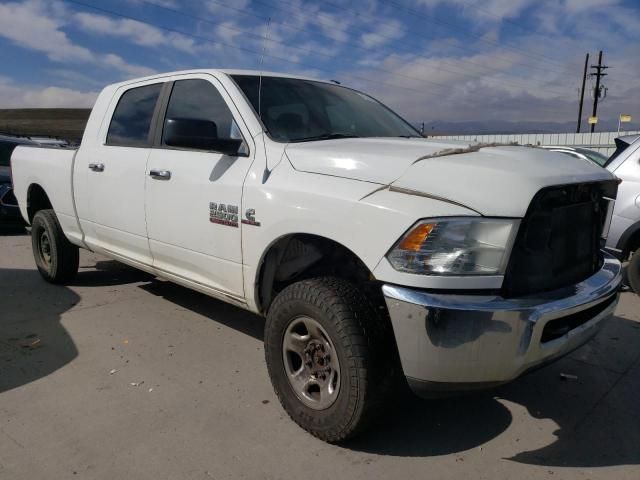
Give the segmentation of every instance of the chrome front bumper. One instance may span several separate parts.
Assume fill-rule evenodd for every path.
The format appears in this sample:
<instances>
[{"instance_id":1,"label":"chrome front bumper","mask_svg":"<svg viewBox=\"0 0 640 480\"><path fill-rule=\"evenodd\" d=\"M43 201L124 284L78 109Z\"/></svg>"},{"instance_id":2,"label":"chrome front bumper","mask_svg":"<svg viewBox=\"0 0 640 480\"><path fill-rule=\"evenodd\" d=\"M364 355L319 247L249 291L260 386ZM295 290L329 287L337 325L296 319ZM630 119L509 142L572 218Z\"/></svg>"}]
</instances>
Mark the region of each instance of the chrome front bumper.
<instances>
[{"instance_id":1,"label":"chrome front bumper","mask_svg":"<svg viewBox=\"0 0 640 480\"><path fill-rule=\"evenodd\" d=\"M503 383L515 378L524 372L568 353L583 344L595 335L604 320L613 314L618 300L618 293L621 282L621 263L606 252L603 266L598 272L579 284L553 291L520 298L507 299L497 296L437 294L391 285L383 285L383 291L390 315L404 373L412 389L419 394L427 394L431 392L476 389Z\"/></svg>"}]
</instances>

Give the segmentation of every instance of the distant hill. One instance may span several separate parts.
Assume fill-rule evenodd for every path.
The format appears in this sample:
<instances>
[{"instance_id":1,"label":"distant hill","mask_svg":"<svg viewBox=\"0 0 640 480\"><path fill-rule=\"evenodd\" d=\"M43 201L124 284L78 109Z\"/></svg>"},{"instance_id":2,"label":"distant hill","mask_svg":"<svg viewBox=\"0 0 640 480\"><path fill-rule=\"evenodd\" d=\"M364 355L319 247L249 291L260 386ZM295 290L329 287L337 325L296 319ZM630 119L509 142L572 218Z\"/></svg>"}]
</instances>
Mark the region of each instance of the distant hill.
<instances>
[{"instance_id":1,"label":"distant hill","mask_svg":"<svg viewBox=\"0 0 640 480\"><path fill-rule=\"evenodd\" d=\"M81 138L91 109L45 108L41 109L0 109L0 133L5 133L15 135L40 136L50 136L62 138L77 143Z\"/></svg>"},{"instance_id":2,"label":"distant hill","mask_svg":"<svg viewBox=\"0 0 640 480\"><path fill-rule=\"evenodd\" d=\"M510 121L489 121L485 122L475 121L460 122L436 121L425 124L425 135L431 136L436 135L469 135L492 134L553 133L560 133L575 132L576 125L575 122L530 122L524 121L520 122ZM617 127L617 120L603 120L598 125L596 131L615 131ZM589 131L589 126L585 119L580 130L584 133ZM626 128L630 130L635 128L627 124Z\"/></svg>"}]
</instances>

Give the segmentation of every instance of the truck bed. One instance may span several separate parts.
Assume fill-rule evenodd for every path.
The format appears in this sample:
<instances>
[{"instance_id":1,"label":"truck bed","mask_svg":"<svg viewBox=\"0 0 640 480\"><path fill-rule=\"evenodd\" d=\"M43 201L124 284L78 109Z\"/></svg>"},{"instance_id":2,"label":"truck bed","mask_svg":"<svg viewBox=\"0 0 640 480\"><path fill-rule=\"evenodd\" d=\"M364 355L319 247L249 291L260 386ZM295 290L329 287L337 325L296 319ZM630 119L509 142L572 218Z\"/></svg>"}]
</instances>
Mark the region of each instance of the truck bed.
<instances>
[{"instance_id":1,"label":"truck bed","mask_svg":"<svg viewBox=\"0 0 640 480\"><path fill-rule=\"evenodd\" d=\"M76 242L72 237L81 237L75 212L75 207L73 198L73 165L78 148L71 147L17 146L11 157L11 166L14 191L23 217L30 225L32 218L28 203L35 197L30 198L40 189L44 192L55 212L64 231L68 233L69 240Z\"/></svg>"}]
</instances>

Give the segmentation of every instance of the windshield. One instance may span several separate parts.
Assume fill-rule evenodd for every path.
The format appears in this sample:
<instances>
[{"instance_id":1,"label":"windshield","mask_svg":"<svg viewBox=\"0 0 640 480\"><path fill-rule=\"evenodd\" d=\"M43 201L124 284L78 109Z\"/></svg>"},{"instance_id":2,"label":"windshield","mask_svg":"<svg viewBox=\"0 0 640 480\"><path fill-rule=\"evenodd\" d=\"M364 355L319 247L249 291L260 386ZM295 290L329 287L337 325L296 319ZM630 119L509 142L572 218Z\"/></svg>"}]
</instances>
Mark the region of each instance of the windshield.
<instances>
[{"instance_id":1,"label":"windshield","mask_svg":"<svg viewBox=\"0 0 640 480\"><path fill-rule=\"evenodd\" d=\"M296 142L358 137L420 137L419 133L403 119L375 99L359 92L345 87L316 81L266 76L262 77L262 92L259 106L258 94L261 77L253 75L233 75L232 77L248 99L256 112L260 112L261 119L271 138L284 142Z\"/></svg>"},{"instance_id":2,"label":"windshield","mask_svg":"<svg viewBox=\"0 0 640 480\"><path fill-rule=\"evenodd\" d=\"M590 160L600 166L604 166L607 161L607 157L604 155L596 151L584 149L577 148L576 151L586 156Z\"/></svg>"}]
</instances>

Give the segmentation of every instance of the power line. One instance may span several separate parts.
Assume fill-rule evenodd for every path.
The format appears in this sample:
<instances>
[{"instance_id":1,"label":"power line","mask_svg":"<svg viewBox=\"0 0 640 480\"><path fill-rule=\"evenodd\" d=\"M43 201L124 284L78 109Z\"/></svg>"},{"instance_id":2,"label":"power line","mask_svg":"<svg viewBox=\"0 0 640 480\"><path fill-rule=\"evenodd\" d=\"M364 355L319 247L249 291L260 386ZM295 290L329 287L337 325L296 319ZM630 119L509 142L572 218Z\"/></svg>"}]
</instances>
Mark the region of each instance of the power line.
<instances>
[{"instance_id":1,"label":"power line","mask_svg":"<svg viewBox=\"0 0 640 480\"><path fill-rule=\"evenodd\" d=\"M460 30L458 26L444 20L429 16L420 11L407 6L394 0L387 0L388 3L415 16L420 17L431 23L441 24L458 33L466 36L475 38L485 43L512 50L518 53L525 53L521 47L504 42L500 43L489 39L482 35L469 32L465 30ZM554 64L558 66L566 66L563 62L534 52L527 56L535 56L539 57L541 61ZM351 11L351 8L331 2L325 0L323 3L345 11ZM359 12L354 14L361 17L367 17L379 22L379 19L370 15L363 15ZM293 6L293 2L285 0L279 0L283 3ZM319 16L328 16L320 11ZM253 1L257 3L265 3L258 0ZM425 38L433 38L427 37L417 34ZM409 32L405 28L405 33Z\"/></svg>"},{"instance_id":2,"label":"power line","mask_svg":"<svg viewBox=\"0 0 640 480\"><path fill-rule=\"evenodd\" d=\"M181 15L186 17L245 35L262 39L259 35L228 25L223 25L216 21L212 21L205 17L198 16L191 13L147 0L138 0L142 3L150 5L160 9ZM527 86L508 80L492 77L488 78L484 77L490 71L474 72L466 72L463 67L457 65L453 66L461 70L452 70L442 67L441 64L452 65L449 61L437 58L439 70L458 75L463 75L475 79L481 78L485 81L499 83L522 89L528 88ZM435 85L450 88L450 84L444 84L433 80L404 75L381 67L371 66L368 67L395 76L400 76L411 80L422 81ZM294 46L270 38L271 42L279 44L289 48L313 55L334 59L336 55L331 55L307 48ZM229 9L267 21L270 18L224 4L215 0L211 0L212 2ZM320 35L341 44L348 45L352 48L369 53L373 53L373 51L352 42L338 40L331 38L321 32ZM416 54L405 47L403 50L428 61L433 61L434 58ZM306 30L281 23L279 25L308 34ZM566 95L566 90L547 89L547 91L559 95ZM268 3L254 0L255 3L272 6ZM464 60L464 62L470 62L486 68L485 64L477 63ZM393 37L387 37L393 40L398 40ZM513 62L514 65L521 62ZM529 67L529 64L522 64Z\"/></svg>"},{"instance_id":3,"label":"power line","mask_svg":"<svg viewBox=\"0 0 640 480\"><path fill-rule=\"evenodd\" d=\"M66 2L105 13L117 17L131 20L157 28L168 32L175 33L196 39L209 44L215 45L238 50L255 55L261 55L262 52L255 50L214 40L209 38L168 27L144 20L128 15L92 5L76 0L63 0ZM364 77L357 76L350 74L351 77L359 80L378 85L382 85L414 92L424 95L426 92L408 87L403 86L380 81L374 81ZM284 62L299 65L304 65L302 62L265 53L264 56ZM333 75L336 72L317 66L311 68L326 72Z\"/></svg>"},{"instance_id":4,"label":"power line","mask_svg":"<svg viewBox=\"0 0 640 480\"><path fill-rule=\"evenodd\" d=\"M219 0L208 0L212 3L214 3L223 8L235 11L244 15L252 16L266 21L266 16L260 15L253 12L229 5ZM353 48L366 51L368 53L374 52L354 43L332 37L319 30L318 35L324 38L341 44L348 45ZM307 21L307 18L299 14L293 14L289 11L283 8L267 2L259 0L253 0L253 2L264 6L283 10L287 17L296 17ZM280 22L279 25L291 30L307 33L309 32L306 30L286 23ZM411 50L405 47L404 51L428 60L433 60L433 58L418 54ZM470 59L465 59L460 62L486 67L485 63L475 62ZM520 65L526 68L535 68L531 65L523 62L514 62L513 65ZM375 35L394 41L398 39L394 37L386 36L383 34L375 33ZM459 45L451 44L451 47L467 53L465 49ZM165 6L159 5L152 2L145 2L160 8L166 8ZM434 40L435 38L422 35L417 35L429 40ZM439 58L438 61L451 65L451 62ZM318 16L325 17L327 14L321 12ZM466 74L470 76L475 76L475 74ZM358 13L355 13L356 16L362 16ZM412 46L411 45L404 43L408 47ZM499 58L500 62L505 59ZM413 44L415 48L418 44ZM381 49L375 53L380 53ZM451 72L455 74L461 72ZM517 78L521 75L515 75ZM503 84L506 81L502 80Z\"/></svg>"},{"instance_id":5,"label":"power line","mask_svg":"<svg viewBox=\"0 0 640 480\"><path fill-rule=\"evenodd\" d=\"M185 11L158 4L149 0L139 0L139 2L192 19L206 23L251 37L263 39L261 35L211 20L205 17L200 17ZM398 77L421 82L425 82L434 85L450 89L452 85L425 78L407 75L377 66L370 65L368 68ZM307 54L321 56L330 59L335 59L335 54L329 54L308 48L295 46L271 38L266 40L293 50L297 50ZM437 69L454 74L467 76L477 80L480 76L489 72L469 73L451 70L443 68L439 64ZM502 79L492 78L483 78L487 81L500 83L518 88L524 88L522 85ZM355 44L350 44L353 48L364 51L371 54L371 50ZM564 95L566 91L554 90L559 95ZM271 17L267 17L267 21L271 24ZM428 60L434 60L427 57L422 57Z\"/></svg>"},{"instance_id":6,"label":"power line","mask_svg":"<svg viewBox=\"0 0 640 480\"><path fill-rule=\"evenodd\" d=\"M64 0L70 3L76 4L112 15L139 22L175 33L195 38L200 40L230 48L238 49L246 52L253 53L286 62L302 65L302 62L297 62L288 58L265 54L264 50L261 52L213 40L207 37L200 36L166 27L147 21L100 7L73 0ZM277 41L273 39L239 29L229 27L233 30L264 41L265 42L272 42L308 54L324 56L328 58L332 59L336 56L326 54L307 48L287 45L286 43ZM430 83L436 86L450 89L451 85L436 82L426 79L399 74L390 70L383 69L376 67L370 67L372 68L391 75L398 76L411 80ZM314 68L325 71L332 74L334 70L323 69L319 67ZM138 0L142 3L152 4L159 7L159 5L143 0ZM175 12L179 14L179 10L169 9ZM424 93L423 91L413 90L417 92ZM396 86L402 88L410 88L408 87ZM168 9L170 7L160 7Z\"/></svg>"},{"instance_id":7,"label":"power line","mask_svg":"<svg viewBox=\"0 0 640 480\"><path fill-rule=\"evenodd\" d=\"M288 10L276 5L260 0L253 0L253 3L260 4L272 8L281 9L288 16L294 16L306 20L306 17L299 14L293 14ZM434 36L429 36L404 28L404 33L413 36L421 37L427 40L436 40ZM399 38L379 32L373 32L374 35L396 42ZM368 18L374 22L379 22L380 19L371 15L364 15L358 12L354 12L355 17ZM466 53L469 51L461 46L453 43L447 39L451 47ZM526 63L522 61L513 62L514 65L522 65L524 68L535 69L530 63ZM484 67L487 66L483 63L474 62L468 58L463 61ZM349 11L349 9L341 5L327 3L325 4L332 5L345 11ZM316 16L321 17L329 18L327 13L321 12ZM209 0L224 7L226 5L218 0ZM281 0L282 3L292 5L294 3ZM414 43L413 46L418 48L422 47ZM428 59L430 58L423 55L416 55ZM324 34L320 34L326 38L331 38ZM517 52L522 54L521 48ZM410 52L415 55L413 51ZM337 40L332 38L336 42ZM495 45L499 45L494 42Z\"/></svg>"},{"instance_id":8,"label":"power line","mask_svg":"<svg viewBox=\"0 0 640 480\"><path fill-rule=\"evenodd\" d=\"M522 31L538 35L543 33L538 29L525 26L522 24L506 17L496 14L493 12L486 9L480 7L467 1L457 0L458 2L463 4L465 8L469 7L481 12L487 15L497 19L503 22L508 23L517 27L521 29Z\"/></svg>"},{"instance_id":9,"label":"power line","mask_svg":"<svg viewBox=\"0 0 640 480\"><path fill-rule=\"evenodd\" d=\"M105 13L117 17L132 20L144 24L155 27L159 29L197 39L203 42L237 50L256 55L261 55L260 51L255 50L214 40L203 36L179 30L124 14L76 0L65 0L66 2ZM382 85L393 88L417 93L423 96L437 95L429 91L420 90L402 85L381 81L375 81L365 77L359 76L349 73L348 77L361 81L375 85ZM264 56L280 61L297 65L306 65L302 62L265 53ZM311 68L333 75L336 70L331 70L314 65ZM545 111L558 113L558 109L539 109L540 112ZM392 72L388 72L392 75L398 75ZM415 79L421 81L426 81L423 79ZM449 85L439 85L449 87Z\"/></svg>"},{"instance_id":10,"label":"power line","mask_svg":"<svg viewBox=\"0 0 640 480\"><path fill-rule=\"evenodd\" d=\"M500 43L489 39L484 36L463 30L459 33L476 38L483 42L495 45L500 47L507 48L519 53L523 53L520 47L504 42ZM456 28L452 23L437 19L433 19L419 11L403 5L396 1L392 0L388 0L388 2L417 16L424 18L424 19L445 25L455 29ZM558 60L533 52L532 52L527 55L539 57L543 61L565 67L564 63Z\"/></svg>"}]
</instances>

